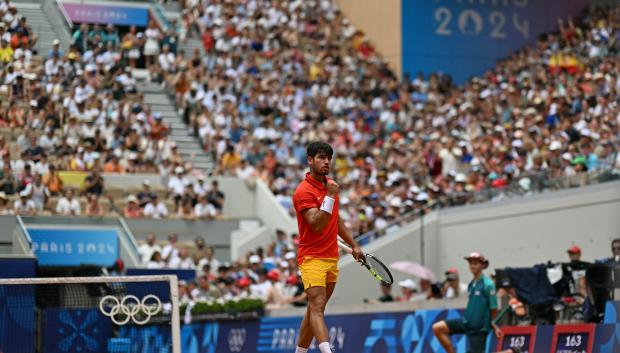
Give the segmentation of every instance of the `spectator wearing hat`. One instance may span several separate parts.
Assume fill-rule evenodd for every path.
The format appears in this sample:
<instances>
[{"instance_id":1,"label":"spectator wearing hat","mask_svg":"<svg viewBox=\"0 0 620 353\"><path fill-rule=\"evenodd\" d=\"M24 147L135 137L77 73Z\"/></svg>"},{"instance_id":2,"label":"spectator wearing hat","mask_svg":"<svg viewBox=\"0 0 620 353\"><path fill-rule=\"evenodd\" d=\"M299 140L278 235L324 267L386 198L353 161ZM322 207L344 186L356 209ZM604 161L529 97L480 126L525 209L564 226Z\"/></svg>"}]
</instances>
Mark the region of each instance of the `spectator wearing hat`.
<instances>
[{"instance_id":1,"label":"spectator wearing hat","mask_svg":"<svg viewBox=\"0 0 620 353\"><path fill-rule=\"evenodd\" d=\"M449 268L445 273L446 279L443 285L442 290L442 296L447 299L451 299L461 297L467 293L468 286L464 283L460 282L458 270L455 268Z\"/></svg>"},{"instance_id":2,"label":"spectator wearing hat","mask_svg":"<svg viewBox=\"0 0 620 353\"><path fill-rule=\"evenodd\" d=\"M486 342L489 330L493 330L497 338L504 337L501 329L492 321L497 314L497 301L495 285L491 279L482 273L489 266L489 262L484 256L477 252L473 252L469 256L465 257L469 264L469 268L474 278L470 283L468 287L469 300L463 318L450 320L443 320L438 322L433 325L433 330L437 338L447 353L455 353L451 340L450 335L457 334L467 334L469 347L468 352L473 353L482 353L486 352Z\"/></svg>"},{"instance_id":3,"label":"spectator wearing hat","mask_svg":"<svg viewBox=\"0 0 620 353\"><path fill-rule=\"evenodd\" d=\"M581 294L584 299L587 295L586 276L586 272L581 263L582 250L579 246L573 245L567 249L567 254L569 258L569 266L571 273L574 286L572 292Z\"/></svg>"},{"instance_id":4,"label":"spectator wearing hat","mask_svg":"<svg viewBox=\"0 0 620 353\"><path fill-rule=\"evenodd\" d=\"M16 215L25 216L35 216L37 212L37 208L35 202L29 198L28 190L22 190L19 194L20 198L14 202L13 208Z\"/></svg>"},{"instance_id":5,"label":"spectator wearing hat","mask_svg":"<svg viewBox=\"0 0 620 353\"><path fill-rule=\"evenodd\" d=\"M408 278L404 280L397 283L401 288L401 296L397 296L396 301L401 302L420 301L417 295L417 285L414 280Z\"/></svg>"},{"instance_id":6,"label":"spectator wearing hat","mask_svg":"<svg viewBox=\"0 0 620 353\"><path fill-rule=\"evenodd\" d=\"M169 194L174 198L175 202L175 207L178 209L184 193L186 183L189 183L189 181L184 175L184 168L178 165L174 170L174 175L170 177L167 186Z\"/></svg>"},{"instance_id":7,"label":"spectator wearing hat","mask_svg":"<svg viewBox=\"0 0 620 353\"><path fill-rule=\"evenodd\" d=\"M129 195L127 198L127 205L124 207L123 212L125 218L140 218L142 215L142 211L140 207L139 208L138 199L133 195Z\"/></svg>"}]
</instances>

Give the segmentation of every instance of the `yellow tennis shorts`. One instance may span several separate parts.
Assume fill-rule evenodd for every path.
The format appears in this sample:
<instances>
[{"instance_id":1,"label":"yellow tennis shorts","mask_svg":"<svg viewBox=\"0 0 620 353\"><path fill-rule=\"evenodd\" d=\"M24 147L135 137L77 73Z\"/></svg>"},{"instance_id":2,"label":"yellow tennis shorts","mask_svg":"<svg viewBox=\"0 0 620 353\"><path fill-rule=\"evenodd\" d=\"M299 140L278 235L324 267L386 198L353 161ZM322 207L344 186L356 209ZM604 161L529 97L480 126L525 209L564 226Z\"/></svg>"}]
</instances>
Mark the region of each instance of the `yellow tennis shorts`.
<instances>
[{"instance_id":1,"label":"yellow tennis shorts","mask_svg":"<svg viewBox=\"0 0 620 353\"><path fill-rule=\"evenodd\" d=\"M338 266L338 259L326 258L305 258L299 268L300 269L302 281L304 285L304 289L315 286L326 287L326 283L330 283L337 282L339 271Z\"/></svg>"}]
</instances>

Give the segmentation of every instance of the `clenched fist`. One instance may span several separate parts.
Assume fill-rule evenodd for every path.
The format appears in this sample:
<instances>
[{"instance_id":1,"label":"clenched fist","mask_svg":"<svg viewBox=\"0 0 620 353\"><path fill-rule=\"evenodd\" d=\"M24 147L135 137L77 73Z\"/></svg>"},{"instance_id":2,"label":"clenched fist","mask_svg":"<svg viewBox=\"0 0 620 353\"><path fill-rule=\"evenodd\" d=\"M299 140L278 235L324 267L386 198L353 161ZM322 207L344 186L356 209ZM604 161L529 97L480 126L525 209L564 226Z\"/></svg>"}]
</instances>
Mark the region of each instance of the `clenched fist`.
<instances>
[{"instance_id":1,"label":"clenched fist","mask_svg":"<svg viewBox=\"0 0 620 353\"><path fill-rule=\"evenodd\" d=\"M334 181L330 179L330 181L329 179L326 186L327 190L327 195L331 197L335 197L338 194L339 190L339 185Z\"/></svg>"}]
</instances>

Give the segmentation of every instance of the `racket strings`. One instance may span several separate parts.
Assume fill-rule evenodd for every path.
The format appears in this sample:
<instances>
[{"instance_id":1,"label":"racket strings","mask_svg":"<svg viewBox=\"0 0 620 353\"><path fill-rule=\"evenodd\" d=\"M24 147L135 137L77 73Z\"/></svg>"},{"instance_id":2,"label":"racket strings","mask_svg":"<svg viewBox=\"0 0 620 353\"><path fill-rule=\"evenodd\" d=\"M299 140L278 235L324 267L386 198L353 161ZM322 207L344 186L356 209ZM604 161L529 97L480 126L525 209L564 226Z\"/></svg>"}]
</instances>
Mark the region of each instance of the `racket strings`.
<instances>
[{"instance_id":1,"label":"racket strings","mask_svg":"<svg viewBox=\"0 0 620 353\"><path fill-rule=\"evenodd\" d=\"M370 268L374 275L379 276L382 281L386 283L391 284L393 280L391 275L389 271L384 264L379 261L379 260L372 256L366 256L366 262Z\"/></svg>"}]
</instances>

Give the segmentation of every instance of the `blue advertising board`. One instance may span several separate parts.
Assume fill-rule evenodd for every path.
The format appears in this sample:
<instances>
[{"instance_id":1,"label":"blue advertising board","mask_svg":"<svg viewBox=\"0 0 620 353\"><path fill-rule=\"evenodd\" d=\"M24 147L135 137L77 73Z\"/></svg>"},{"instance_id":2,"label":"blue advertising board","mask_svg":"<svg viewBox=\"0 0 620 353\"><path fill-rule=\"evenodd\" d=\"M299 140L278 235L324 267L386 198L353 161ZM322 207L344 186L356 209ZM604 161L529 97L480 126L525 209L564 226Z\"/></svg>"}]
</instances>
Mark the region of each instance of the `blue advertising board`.
<instances>
[{"instance_id":1,"label":"blue advertising board","mask_svg":"<svg viewBox=\"0 0 620 353\"><path fill-rule=\"evenodd\" d=\"M485 70L494 68L497 60L505 58L512 52L536 41L537 35L557 29L557 20L575 16L589 4L591 0L437 0L421 1L401 0L402 26L402 72L414 75L420 71L425 73L442 72L451 75L457 83L461 83L473 76L483 74Z\"/></svg>"},{"instance_id":2,"label":"blue advertising board","mask_svg":"<svg viewBox=\"0 0 620 353\"><path fill-rule=\"evenodd\" d=\"M112 266L119 257L118 238L116 229L65 229L29 228L28 232L32 240L32 250L37 257L40 266L69 266L92 265L107 267Z\"/></svg>"},{"instance_id":3,"label":"blue advertising board","mask_svg":"<svg viewBox=\"0 0 620 353\"><path fill-rule=\"evenodd\" d=\"M0 285L0 352L7 353L21 353L34 351L34 342L33 338L35 330L35 308L34 285ZM0 278L30 278L35 277L36 260L31 258L4 258L0 260Z\"/></svg>"},{"instance_id":4,"label":"blue advertising board","mask_svg":"<svg viewBox=\"0 0 620 353\"><path fill-rule=\"evenodd\" d=\"M102 24L106 24L110 23L114 25L129 26L134 25L138 27L147 27L149 18L148 9L141 6L132 6L129 4L119 4L118 6L107 4L103 4L79 2L63 1L60 4L65 15L74 23Z\"/></svg>"},{"instance_id":5,"label":"blue advertising board","mask_svg":"<svg viewBox=\"0 0 620 353\"><path fill-rule=\"evenodd\" d=\"M330 342L337 353L440 353L445 352L432 332L432 325L437 321L462 317L462 310L421 310L409 312L327 315L326 320ZM119 327L113 338L110 332L110 322L95 310L46 310L44 315L48 320L46 328L50 329L50 338L44 340L46 351L54 351L58 348L64 352L84 351L99 352L153 352L164 353L171 352L171 330L168 324L138 326L129 324ZM181 326L182 353L285 353L294 352L302 316L273 318L267 317L258 320L206 322L185 324ZM620 351L620 322L598 325L564 325L554 326L546 325L526 327L504 327L508 338L498 343L492 333L488 336L486 353L496 352L499 347L524 347L531 353L576 353L616 353ZM467 353L467 343L464 335L456 335L452 337L456 353ZM24 353L33 351L24 347L16 351L4 351ZM318 351L314 341L310 351Z\"/></svg>"}]
</instances>

